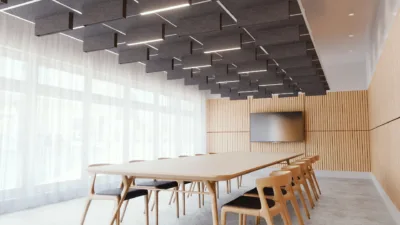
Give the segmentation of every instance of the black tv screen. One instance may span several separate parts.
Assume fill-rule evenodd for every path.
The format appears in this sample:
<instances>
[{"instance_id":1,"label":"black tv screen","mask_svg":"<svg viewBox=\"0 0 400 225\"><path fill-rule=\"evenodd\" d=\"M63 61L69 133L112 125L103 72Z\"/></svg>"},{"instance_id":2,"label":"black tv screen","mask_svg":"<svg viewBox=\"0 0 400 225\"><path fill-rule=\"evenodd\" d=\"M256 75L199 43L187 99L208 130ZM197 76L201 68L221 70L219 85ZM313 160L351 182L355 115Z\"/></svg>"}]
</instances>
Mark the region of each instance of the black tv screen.
<instances>
[{"instance_id":1,"label":"black tv screen","mask_svg":"<svg viewBox=\"0 0 400 225\"><path fill-rule=\"evenodd\" d=\"M302 112L281 112L277 113L250 113L250 130L251 142L299 142L304 140L304 121Z\"/></svg>"}]
</instances>

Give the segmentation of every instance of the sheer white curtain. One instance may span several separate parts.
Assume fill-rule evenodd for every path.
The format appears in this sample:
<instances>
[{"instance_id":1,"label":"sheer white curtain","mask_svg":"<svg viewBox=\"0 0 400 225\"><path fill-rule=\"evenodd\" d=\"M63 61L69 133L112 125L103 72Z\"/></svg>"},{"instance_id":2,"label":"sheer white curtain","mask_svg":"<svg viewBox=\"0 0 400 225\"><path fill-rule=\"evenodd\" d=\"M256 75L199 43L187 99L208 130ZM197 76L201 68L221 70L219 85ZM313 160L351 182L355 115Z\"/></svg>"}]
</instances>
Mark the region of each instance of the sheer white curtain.
<instances>
[{"instance_id":1,"label":"sheer white curtain","mask_svg":"<svg viewBox=\"0 0 400 225\"><path fill-rule=\"evenodd\" d=\"M145 74L143 65L137 64L119 65L115 55L105 52L101 52L86 54L82 52L82 44L65 36L59 35L38 38L34 36L33 25L0 13L0 214L60 201L86 195L88 186L87 165L94 163L120 163L135 159L151 160L160 157L175 157L179 155L192 155L205 152L205 95L194 87L183 86L183 81L167 81L164 73Z\"/></svg>"}]
</instances>

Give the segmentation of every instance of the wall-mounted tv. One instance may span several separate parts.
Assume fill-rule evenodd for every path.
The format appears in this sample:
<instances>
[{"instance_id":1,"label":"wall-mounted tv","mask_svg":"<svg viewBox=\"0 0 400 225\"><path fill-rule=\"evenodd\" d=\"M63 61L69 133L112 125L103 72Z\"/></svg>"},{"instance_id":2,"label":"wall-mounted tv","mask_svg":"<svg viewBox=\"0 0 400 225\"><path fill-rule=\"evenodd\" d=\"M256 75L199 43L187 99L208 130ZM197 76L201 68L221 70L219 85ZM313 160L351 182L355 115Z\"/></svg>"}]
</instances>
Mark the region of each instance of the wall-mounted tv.
<instances>
[{"instance_id":1,"label":"wall-mounted tv","mask_svg":"<svg viewBox=\"0 0 400 225\"><path fill-rule=\"evenodd\" d=\"M250 113L250 130L251 142L300 142L304 140L304 121L303 112L279 112L275 113Z\"/></svg>"}]
</instances>

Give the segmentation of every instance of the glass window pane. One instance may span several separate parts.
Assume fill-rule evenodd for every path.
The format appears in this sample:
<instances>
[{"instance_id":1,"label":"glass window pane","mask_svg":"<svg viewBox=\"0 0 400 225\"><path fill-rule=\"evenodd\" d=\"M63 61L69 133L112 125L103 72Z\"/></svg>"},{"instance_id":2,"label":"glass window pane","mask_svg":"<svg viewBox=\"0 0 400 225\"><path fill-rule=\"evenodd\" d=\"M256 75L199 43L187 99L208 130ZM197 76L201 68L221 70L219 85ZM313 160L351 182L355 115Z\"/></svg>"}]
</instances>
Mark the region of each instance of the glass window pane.
<instances>
[{"instance_id":1,"label":"glass window pane","mask_svg":"<svg viewBox=\"0 0 400 225\"><path fill-rule=\"evenodd\" d=\"M26 78L26 72L25 63L22 61L7 57L3 56L0 56L0 69L1 67L0 77L3 77L8 79L19 80L25 80Z\"/></svg>"},{"instance_id":2,"label":"glass window pane","mask_svg":"<svg viewBox=\"0 0 400 225\"><path fill-rule=\"evenodd\" d=\"M123 86L119 84L114 83L102 80L94 79L92 79L92 92L95 94L112 97L123 98Z\"/></svg>"},{"instance_id":3,"label":"glass window pane","mask_svg":"<svg viewBox=\"0 0 400 225\"><path fill-rule=\"evenodd\" d=\"M178 156L177 148L176 143L176 135L177 133L175 121L176 119L176 115L172 114L164 113L159 113L159 136L158 134L159 139L160 157L174 157Z\"/></svg>"},{"instance_id":4,"label":"glass window pane","mask_svg":"<svg viewBox=\"0 0 400 225\"><path fill-rule=\"evenodd\" d=\"M152 92L148 91L146 91L138 89L131 88L131 98L133 101L145 103L152 104L154 104L154 95Z\"/></svg>"},{"instance_id":5,"label":"glass window pane","mask_svg":"<svg viewBox=\"0 0 400 225\"><path fill-rule=\"evenodd\" d=\"M155 152L154 143L155 138L154 129L154 113L150 111L142 110L138 110L132 109L130 115L131 115L130 120L130 160L150 160L155 158L154 150Z\"/></svg>"},{"instance_id":6,"label":"glass window pane","mask_svg":"<svg viewBox=\"0 0 400 225\"><path fill-rule=\"evenodd\" d=\"M69 90L84 91L84 76L71 73L64 71L51 68L41 67L39 67L38 82L40 84L67 89Z\"/></svg>"}]
</instances>

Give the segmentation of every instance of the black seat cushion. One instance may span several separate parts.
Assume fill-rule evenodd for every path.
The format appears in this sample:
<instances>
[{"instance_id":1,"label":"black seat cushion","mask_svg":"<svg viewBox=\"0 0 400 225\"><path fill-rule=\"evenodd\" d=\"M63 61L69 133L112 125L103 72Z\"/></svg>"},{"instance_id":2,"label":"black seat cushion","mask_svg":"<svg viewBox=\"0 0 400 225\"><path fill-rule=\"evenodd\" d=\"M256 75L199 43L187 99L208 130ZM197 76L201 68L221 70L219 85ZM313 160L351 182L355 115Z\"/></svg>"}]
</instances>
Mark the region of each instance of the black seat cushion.
<instances>
[{"instance_id":1,"label":"black seat cushion","mask_svg":"<svg viewBox=\"0 0 400 225\"><path fill-rule=\"evenodd\" d=\"M138 186L143 186L154 187L158 189L168 189L178 187L178 183L175 181L163 181L154 180L150 181L142 182L135 184Z\"/></svg>"},{"instance_id":2,"label":"black seat cushion","mask_svg":"<svg viewBox=\"0 0 400 225\"><path fill-rule=\"evenodd\" d=\"M127 200L138 197L143 196L148 194L148 191L143 189L129 189L127 196L126 195L125 200ZM95 194L99 195L103 195L116 196L121 195L122 191L122 188L114 188L116 189L111 189L100 191Z\"/></svg>"},{"instance_id":3,"label":"black seat cushion","mask_svg":"<svg viewBox=\"0 0 400 225\"><path fill-rule=\"evenodd\" d=\"M189 184L193 182L190 181L184 181L184 184Z\"/></svg>"},{"instance_id":4,"label":"black seat cushion","mask_svg":"<svg viewBox=\"0 0 400 225\"><path fill-rule=\"evenodd\" d=\"M273 188L269 187L265 187L264 190L264 195L267 196L274 196L274 192ZM255 188L247 192L245 193L247 194L254 194L258 195L258 191L257 188ZM282 190L282 194L284 195L288 193L287 192L285 189L280 189Z\"/></svg>"},{"instance_id":5,"label":"black seat cushion","mask_svg":"<svg viewBox=\"0 0 400 225\"><path fill-rule=\"evenodd\" d=\"M261 203L259 198L249 197L245 196L241 196L224 205L225 206L230 206L242 208L253 209L261 209ZM275 202L274 201L269 199L264 199L266 200L268 205L270 208L274 206L275 204Z\"/></svg>"}]
</instances>

